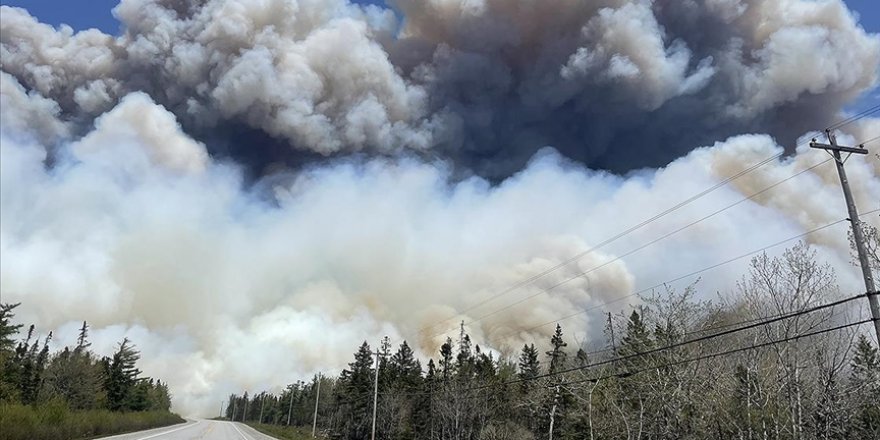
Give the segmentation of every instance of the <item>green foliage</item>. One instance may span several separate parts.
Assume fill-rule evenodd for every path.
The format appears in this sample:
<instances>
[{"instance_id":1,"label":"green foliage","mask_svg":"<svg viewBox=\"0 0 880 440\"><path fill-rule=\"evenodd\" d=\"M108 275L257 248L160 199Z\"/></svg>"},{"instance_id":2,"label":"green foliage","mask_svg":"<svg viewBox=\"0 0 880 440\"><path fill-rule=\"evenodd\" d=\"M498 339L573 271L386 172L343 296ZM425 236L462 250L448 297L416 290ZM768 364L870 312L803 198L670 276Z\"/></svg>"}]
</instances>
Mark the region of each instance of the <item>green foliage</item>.
<instances>
[{"instance_id":1,"label":"green foliage","mask_svg":"<svg viewBox=\"0 0 880 440\"><path fill-rule=\"evenodd\" d=\"M146 406L146 398L147 394L142 387L137 387L140 371L136 367L136 362L140 359L140 354L126 337L118 346L117 350L109 360L105 360L105 379L104 386L107 392L107 403L110 410L143 410Z\"/></svg>"},{"instance_id":2,"label":"green foliage","mask_svg":"<svg viewBox=\"0 0 880 440\"><path fill-rule=\"evenodd\" d=\"M71 411L62 399L54 399L36 406L4 403L0 405L0 440L46 440L81 439L148 429L185 422L178 416L166 411L155 411L122 413L103 410Z\"/></svg>"},{"instance_id":3,"label":"green foliage","mask_svg":"<svg viewBox=\"0 0 880 440\"><path fill-rule=\"evenodd\" d=\"M880 356L877 348L873 346L865 335L860 335L851 364L851 380L853 388L858 390L857 395L856 411L852 428L850 434L855 438L880 438Z\"/></svg>"},{"instance_id":4,"label":"green foliage","mask_svg":"<svg viewBox=\"0 0 880 440\"><path fill-rule=\"evenodd\" d=\"M248 425L262 433L276 438L282 440L312 440L311 430L303 427L297 427L283 426L268 424L248 423Z\"/></svg>"},{"instance_id":5,"label":"green foliage","mask_svg":"<svg viewBox=\"0 0 880 440\"><path fill-rule=\"evenodd\" d=\"M15 304L0 304L0 353L11 353L15 345L14 337L18 332L22 326L21 324L13 324L12 319L14 316L13 310L21 304L17 303Z\"/></svg>"},{"instance_id":6,"label":"green foliage","mask_svg":"<svg viewBox=\"0 0 880 440\"><path fill-rule=\"evenodd\" d=\"M140 355L128 339L122 341L113 356L99 359L89 350L88 325L84 321L74 349L67 347L53 354L48 350L52 332L41 340L36 336L34 326L30 326L25 338L16 344L14 338L21 326L12 324L13 310L17 305L1 304L0 309L0 439L59 439L88 437L144 429L182 422L179 417L170 413L171 396L166 384L151 378L141 377L136 365Z\"/></svg>"},{"instance_id":7,"label":"green foliage","mask_svg":"<svg viewBox=\"0 0 880 440\"><path fill-rule=\"evenodd\" d=\"M16 358L17 352L14 338L22 326L21 324L13 324L14 310L19 304L0 304L0 402L7 401L16 401L19 397L19 390L20 372Z\"/></svg>"},{"instance_id":8,"label":"green foliage","mask_svg":"<svg viewBox=\"0 0 880 440\"><path fill-rule=\"evenodd\" d=\"M369 345L365 341L355 354L353 362L349 363L349 368L343 371L339 380L339 389L336 395L336 402L339 407L339 414L335 419L335 430L344 433L345 438L366 438L370 430L371 413L374 383L373 354Z\"/></svg>"},{"instance_id":9,"label":"green foliage","mask_svg":"<svg viewBox=\"0 0 880 440\"><path fill-rule=\"evenodd\" d=\"M45 371L40 400L44 401L56 398L60 398L67 402L70 408L78 410L97 408L99 401L105 400L102 385L102 372L100 366L95 360L91 353L79 347L72 351L67 348L54 356Z\"/></svg>"}]
</instances>

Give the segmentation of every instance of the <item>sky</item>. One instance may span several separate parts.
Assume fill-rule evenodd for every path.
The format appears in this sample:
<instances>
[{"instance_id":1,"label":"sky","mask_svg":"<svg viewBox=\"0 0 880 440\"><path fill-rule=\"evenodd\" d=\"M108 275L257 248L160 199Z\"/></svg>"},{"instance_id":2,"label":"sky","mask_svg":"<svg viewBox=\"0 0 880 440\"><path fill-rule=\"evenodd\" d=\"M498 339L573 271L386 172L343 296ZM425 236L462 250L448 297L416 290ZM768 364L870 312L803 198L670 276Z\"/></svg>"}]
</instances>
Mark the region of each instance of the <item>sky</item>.
<instances>
[{"instance_id":1,"label":"sky","mask_svg":"<svg viewBox=\"0 0 880 440\"><path fill-rule=\"evenodd\" d=\"M170 383L177 410L187 415L209 415L229 392L271 390L319 372L338 374L362 341L405 340L427 357L464 321L474 342L505 357L527 343L545 344L559 317L584 312L562 322L573 347L601 334L606 312L621 313L639 302L637 294L662 285L681 290L693 283L701 300L734 294L752 256L764 249L777 256L800 236L835 270L841 293L860 290L860 273L851 263L839 181L825 154L807 147L810 138L857 107L876 82L880 59L879 8L870 0L848 4L862 13L861 27L839 1L755 0L686 3L612 0L602 3L561 0L395 0L400 12L354 6L343 0L302 1L204 0L179 11L181 3L162 0L124 0L116 11L127 38L111 38L121 30L105 1L49 1L24 4L33 16L11 8L0 9L0 297L21 304L16 319L54 333L57 348L72 343L84 319L92 325L93 350L106 355L125 336L141 349L144 373ZM846 164L856 202L863 212L880 208L880 156L853 157ZM864 117L839 126L839 141L850 144L880 135L880 117ZM53 28L62 22L104 30L74 34ZM880 215L864 218L880 227Z\"/></svg>"}]
</instances>

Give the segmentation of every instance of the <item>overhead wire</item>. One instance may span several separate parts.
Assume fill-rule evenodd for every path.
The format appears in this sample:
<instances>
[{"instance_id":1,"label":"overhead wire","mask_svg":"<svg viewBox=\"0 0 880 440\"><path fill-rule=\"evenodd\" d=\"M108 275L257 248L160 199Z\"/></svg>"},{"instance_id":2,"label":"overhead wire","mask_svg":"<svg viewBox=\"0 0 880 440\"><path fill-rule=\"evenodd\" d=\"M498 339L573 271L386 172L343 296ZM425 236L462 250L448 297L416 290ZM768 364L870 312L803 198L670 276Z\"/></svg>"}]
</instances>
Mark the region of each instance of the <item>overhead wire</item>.
<instances>
[{"instance_id":1,"label":"overhead wire","mask_svg":"<svg viewBox=\"0 0 880 440\"><path fill-rule=\"evenodd\" d=\"M631 233L636 231L653 222L701 198L735 180L781 157L784 153L778 153L762 160L749 167L682 201L647 219L620 232L613 236L608 238L586 250L575 255L543 271L518 282L489 297L469 306L458 314L467 313L510 292L527 285L565 266L578 260ZM454 316L421 328L420 333L452 320Z\"/></svg>"},{"instance_id":2,"label":"overhead wire","mask_svg":"<svg viewBox=\"0 0 880 440\"><path fill-rule=\"evenodd\" d=\"M857 143L859 145L864 145L874 141L880 139L880 135L879 135L867 140Z\"/></svg>"},{"instance_id":3,"label":"overhead wire","mask_svg":"<svg viewBox=\"0 0 880 440\"><path fill-rule=\"evenodd\" d=\"M865 319L860 321L844 324L829 328L795 335L788 337L751 345L681 360L671 362L660 365L654 365L636 370L610 374L603 376L564 382L562 383L569 384L588 382L594 382L607 378L618 377L622 378L631 376L642 372L655 370L659 368L667 368L673 366L730 355L745 351L753 350L814 336L870 323L874 321L873 319Z\"/></svg>"},{"instance_id":4,"label":"overhead wire","mask_svg":"<svg viewBox=\"0 0 880 440\"><path fill-rule=\"evenodd\" d=\"M556 376L571 372L608 364L622 362L640 357L651 355L693 344L710 340L752 329L765 326L773 323L825 309L835 307L864 297L868 294L859 294L835 301L807 308L797 311L762 320L758 322L753 323L711 334L674 343L648 350L594 362L585 365L564 369L551 373L546 373L533 377L536 379ZM518 379L510 383L517 383L523 380Z\"/></svg>"},{"instance_id":5,"label":"overhead wire","mask_svg":"<svg viewBox=\"0 0 880 440\"><path fill-rule=\"evenodd\" d=\"M609 265L661 241L740 204L755 198L790 180L829 162L834 159L825 159L825 160L798 172L767 187L709 214L650 241L589 269L578 273L559 282L526 297L465 323L465 325L470 325L481 321L525 302L542 294L547 293L558 287ZM431 338L447 333L453 329L448 329L430 335Z\"/></svg>"},{"instance_id":6,"label":"overhead wire","mask_svg":"<svg viewBox=\"0 0 880 440\"><path fill-rule=\"evenodd\" d=\"M836 307L870 295L865 293L847 297L842 299L763 319L731 329L681 341L639 352L614 357L552 372L549 372L526 378L518 378L474 387L443 390L436 392L453 392L460 393L485 389L505 385L510 385L558 376L569 373L586 370L605 365L622 363L639 358L654 355L686 346L712 340L744 331L762 327L785 320L827 309ZM859 325L873 321L871 319L848 325ZM423 392L410 394L427 394Z\"/></svg>"},{"instance_id":7,"label":"overhead wire","mask_svg":"<svg viewBox=\"0 0 880 440\"><path fill-rule=\"evenodd\" d=\"M851 123L868 116L879 111L880 111L880 103L853 115L826 127L827 130L833 130L838 129Z\"/></svg>"},{"instance_id":8,"label":"overhead wire","mask_svg":"<svg viewBox=\"0 0 880 440\"><path fill-rule=\"evenodd\" d=\"M559 263L539 273L521 280L491 296L471 305L454 315L419 329L419 334L423 334L432 329L451 321L457 317L468 313L498 298L527 285L531 284L537 280L588 255L605 246L693 202L712 192L784 155L784 153L779 153L766 158L751 166L686 199L647 219L607 239L602 242ZM828 127L829 130L839 128L870 115L880 110L880 103L834 124ZM429 337L434 337L452 330L451 329L429 335ZM862 142L862 144L878 139L874 138L868 141Z\"/></svg>"},{"instance_id":9,"label":"overhead wire","mask_svg":"<svg viewBox=\"0 0 880 440\"><path fill-rule=\"evenodd\" d=\"M639 295L684 279L689 278L759 253L781 245L804 237L844 222L847 219L841 219L836 221L787 238L773 243L760 248L728 259L689 273L658 283L654 285L604 303L588 307L574 313L524 329L515 331L504 335L502 337L518 333L529 332L545 326L564 321L577 316L585 314L589 312ZM864 213L867 214L872 213L872 211Z\"/></svg>"}]
</instances>

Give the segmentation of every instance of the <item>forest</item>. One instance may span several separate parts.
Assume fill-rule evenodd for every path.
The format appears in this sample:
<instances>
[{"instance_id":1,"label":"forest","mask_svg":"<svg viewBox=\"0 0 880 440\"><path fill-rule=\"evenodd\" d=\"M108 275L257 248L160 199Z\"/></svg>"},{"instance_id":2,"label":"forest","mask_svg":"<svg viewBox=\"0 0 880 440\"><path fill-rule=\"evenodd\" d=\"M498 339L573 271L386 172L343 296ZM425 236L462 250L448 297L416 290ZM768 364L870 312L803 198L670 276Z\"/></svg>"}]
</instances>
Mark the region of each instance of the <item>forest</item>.
<instances>
[{"instance_id":1,"label":"forest","mask_svg":"<svg viewBox=\"0 0 880 440\"><path fill-rule=\"evenodd\" d=\"M456 338L448 338L425 364L405 340L394 347L386 337L375 350L365 341L338 377L316 376L309 381L290 384L279 393L232 394L225 406L225 418L243 422L311 427L314 420L320 437L355 440L371 438L376 380L376 438L386 440L679 439L880 439L880 358L875 342L865 293L847 294L839 290L833 268L816 260L816 252L802 242L777 257L756 256L734 290L711 301L697 299L698 282L678 291L670 287L644 296L627 311L608 315L603 335L594 336L593 345L580 345L567 338L561 323L548 340L525 344L519 353L504 355L472 343L463 323ZM876 251L877 231L872 229L873 271L880 269Z\"/></svg>"},{"instance_id":2,"label":"forest","mask_svg":"<svg viewBox=\"0 0 880 440\"><path fill-rule=\"evenodd\" d=\"M0 439L72 439L139 430L182 422L180 417L171 413L171 393L166 383L142 375L137 365L141 355L133 343L127 338L120 342L112 355L100 357L90 350L88 323L83 322L74 347L67 347L50 354L51 331L43 338L37 338L33 324L29 327L23 339L15 342L23 325L13 323L15 309L20 304L0 304Z\"/></svg>"}]
</instances>

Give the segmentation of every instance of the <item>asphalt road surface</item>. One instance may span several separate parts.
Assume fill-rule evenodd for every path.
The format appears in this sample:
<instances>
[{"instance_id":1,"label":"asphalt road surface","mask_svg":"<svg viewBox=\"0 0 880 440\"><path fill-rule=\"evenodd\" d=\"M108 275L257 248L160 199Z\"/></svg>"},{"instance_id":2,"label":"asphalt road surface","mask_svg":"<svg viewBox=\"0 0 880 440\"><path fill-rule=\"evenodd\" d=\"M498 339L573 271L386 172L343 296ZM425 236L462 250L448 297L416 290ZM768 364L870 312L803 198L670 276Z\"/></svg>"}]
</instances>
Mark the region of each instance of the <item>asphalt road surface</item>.
<instances>
[{"instance_id":1,"label":"asphalt road surface","mask_svg":"<svg viewBox=\"0 0 880 440\"><path fill-rule=\"evenodd\" d=\"M203 420L196 420L172 426L101 438L103 440L146 440L150 439L161 440L277 440L274 438L261 433L243 424L223 421Z\"/></svg>"}]
</instances>

